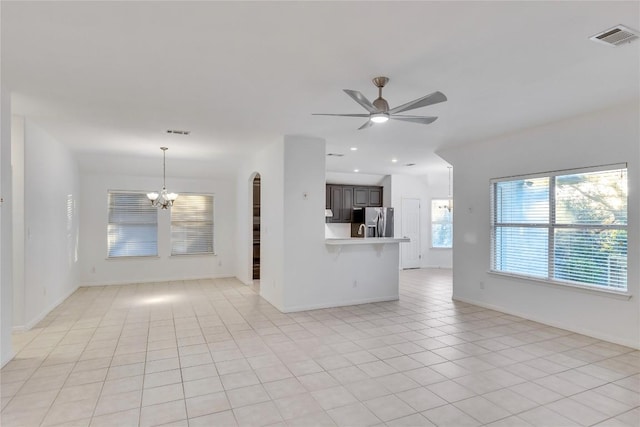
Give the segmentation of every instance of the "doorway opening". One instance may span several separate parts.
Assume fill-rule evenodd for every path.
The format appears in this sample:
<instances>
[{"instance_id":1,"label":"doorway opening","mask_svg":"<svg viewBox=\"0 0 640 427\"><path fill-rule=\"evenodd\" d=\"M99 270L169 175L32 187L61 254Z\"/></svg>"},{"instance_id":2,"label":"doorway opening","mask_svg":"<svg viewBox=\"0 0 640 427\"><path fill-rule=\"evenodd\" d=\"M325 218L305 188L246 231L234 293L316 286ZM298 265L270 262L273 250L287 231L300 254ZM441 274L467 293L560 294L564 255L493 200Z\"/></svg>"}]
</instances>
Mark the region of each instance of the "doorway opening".
<instances>
[{"instance_id":1,"label":"doorway opening","mask_svg":"<svg viewBox=\"0 0 640 427\"><path fill-rule=\"evenodd\" d=\"M401 263L402 269L409 269L420 268L421 264L420 217L420 199L412 198L403 198L401 206L402 210L401 229L402 227L402 236L410 238L410 242L401 245Z\"/></svg>"},{"instance_id":2,"label":"doorway opening","mask_svg":"<svg viewBox=\"0 0 640 427\"><path fill-rule=\"evenodd\" d=\"M253 244L252 251L252 280L260 280L260 216L261 204L260 200L261 180L260 174L257 173L253 180L252 214L253 215L252 228L252 240Z\"/></svg>"}]
</instances>

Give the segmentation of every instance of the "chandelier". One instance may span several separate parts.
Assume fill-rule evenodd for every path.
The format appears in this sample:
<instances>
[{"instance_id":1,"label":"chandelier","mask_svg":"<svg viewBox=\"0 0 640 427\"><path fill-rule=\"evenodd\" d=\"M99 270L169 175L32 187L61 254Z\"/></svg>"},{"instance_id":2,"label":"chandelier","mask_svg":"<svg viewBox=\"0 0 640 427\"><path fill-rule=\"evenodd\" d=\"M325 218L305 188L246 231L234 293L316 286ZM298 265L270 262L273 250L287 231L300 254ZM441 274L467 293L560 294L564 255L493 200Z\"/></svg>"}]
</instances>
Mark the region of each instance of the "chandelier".
<instances>
[{"instance_id":1,"label":"chandelier","mask_svg":"<svg viewBox=\"0 0 640 427\"><path fill-rule=\"evenodd\" d=\"M453 208L452 193L452 167L448 165L448 179L449 177L448 184L449 182L448 200L447 205L443 205L437 207L443 209L447 209L448 212L451 212Z\"/></svg>"},{"instance_id":2,"label":"chandelier","mask_svg":"<svg viewBox=\"0 0 640 427\"><path fill-rule=\"evenodd\" d=\"M177 193L168 193L166 189L166 153L167 147L159 147L163 152L163 186L161 192L153 192L147 193L147 196L153 206L163 209L166 209L172 206L178 195Z\"/></svg>"}]
</instances>

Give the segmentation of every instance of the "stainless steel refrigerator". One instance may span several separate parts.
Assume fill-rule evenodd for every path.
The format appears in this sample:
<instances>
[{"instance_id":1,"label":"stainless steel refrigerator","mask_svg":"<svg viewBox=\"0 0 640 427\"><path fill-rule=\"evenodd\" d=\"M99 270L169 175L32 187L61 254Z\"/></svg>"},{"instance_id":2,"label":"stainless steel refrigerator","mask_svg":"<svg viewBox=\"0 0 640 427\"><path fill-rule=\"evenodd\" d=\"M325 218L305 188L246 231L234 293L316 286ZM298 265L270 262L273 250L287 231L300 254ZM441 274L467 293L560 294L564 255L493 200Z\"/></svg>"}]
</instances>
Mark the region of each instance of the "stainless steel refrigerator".
<instances>
[{"instance_id":1,"label":"stainless steel refrigerator","mask_svg":"<svg viewBox=\"0 0 640 427\"><path fill-rule=\"evenodd\" d=\"M357 237L373 238L384 237L394 237L394 209L389 207L368 207L364 208L354 208L353 215L353 222L351 226L351 237Z\"/></svg>"}]
</instances>

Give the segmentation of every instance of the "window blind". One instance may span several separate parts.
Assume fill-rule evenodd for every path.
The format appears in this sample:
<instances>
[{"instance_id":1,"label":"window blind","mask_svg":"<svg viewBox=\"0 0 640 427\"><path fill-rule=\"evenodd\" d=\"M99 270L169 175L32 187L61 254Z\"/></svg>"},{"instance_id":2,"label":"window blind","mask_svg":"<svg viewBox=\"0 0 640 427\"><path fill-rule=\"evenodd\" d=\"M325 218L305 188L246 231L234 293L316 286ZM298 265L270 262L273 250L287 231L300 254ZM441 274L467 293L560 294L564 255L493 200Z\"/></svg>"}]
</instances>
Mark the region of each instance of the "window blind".
<instances>
[{"instance_id":1,"label":"window blind","mask_svg":"<svg viewBox=\"0 0 640 427\"><path fill-rule=\"evenodd\" d=\"M157 209L150 205L145 193L108 191L108 228L107 232L108 258L138 256L157 256Z\"/></svg>"},{"instance_id":2,"label":"window blind","mask_svg":"<svg viewBox=\"0 0 640 427\"><path fill-rule=\"evenodd\" d=\"M171 209L171 255L177 255L200 254L214 254L214 229L213 206L213 195L180 194Z\"/></svg>"},{"instance_id":3,"label":"window blind","mask_svg":"<svg viewBox=\"0 0 640 427\"><path fill-rule=\"evenodd\" d=\"M539 278L552 281L625 291L627 287L627 165L613 165L596 169L563 171L546 174L491 180L492 209L491 270Z\"/></svg>"}]
</instances>

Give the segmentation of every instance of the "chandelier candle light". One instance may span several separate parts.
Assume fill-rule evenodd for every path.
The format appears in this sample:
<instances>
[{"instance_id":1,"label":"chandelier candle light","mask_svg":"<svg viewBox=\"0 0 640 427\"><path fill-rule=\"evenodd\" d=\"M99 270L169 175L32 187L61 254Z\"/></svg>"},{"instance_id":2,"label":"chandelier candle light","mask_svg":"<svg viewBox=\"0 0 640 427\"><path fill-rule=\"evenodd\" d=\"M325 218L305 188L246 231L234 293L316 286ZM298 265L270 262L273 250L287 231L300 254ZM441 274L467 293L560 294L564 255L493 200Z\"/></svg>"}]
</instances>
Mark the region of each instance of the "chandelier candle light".
<instances>
[{"instance_id":1,"label":"chandelier candle light","mask_svg":"<svg viewBox=\"0 0 640 427\"><path fill-rule=\"evenodd\" d=\"M163 186L161 192L153 192L147 193L147 197L151 202L152 206L161 208L162 209L166 209L172 206L178 195L177 193L168 193L166 189L166 153L167 147L159 147L163 152Z\"/></svg>"}]
</instances>

